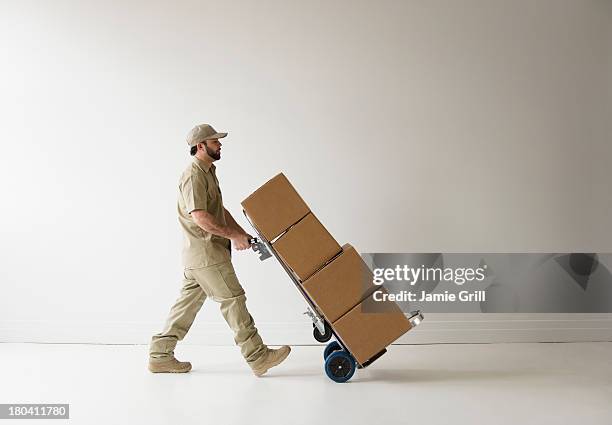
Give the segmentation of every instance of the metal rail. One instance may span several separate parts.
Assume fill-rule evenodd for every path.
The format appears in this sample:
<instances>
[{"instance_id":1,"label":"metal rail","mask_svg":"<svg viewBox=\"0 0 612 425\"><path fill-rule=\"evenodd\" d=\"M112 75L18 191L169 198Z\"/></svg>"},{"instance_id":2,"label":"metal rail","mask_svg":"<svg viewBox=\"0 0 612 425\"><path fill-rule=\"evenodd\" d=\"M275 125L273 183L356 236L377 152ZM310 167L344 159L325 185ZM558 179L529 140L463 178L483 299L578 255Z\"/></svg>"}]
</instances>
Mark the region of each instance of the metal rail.
<instances>
[{"instance_id":1,"label":"metal rail","mask_svg":"<svg viewBox=\"0 0 612 425\"><path fill-rule=\"evenodd\" d=\"M308 316L322 335L325 333L325 319L319 314L315 304L304 290L299 279L291 269L283 262L270 241L264 238L243 209L243 214L250 225L255 232L257 237L250 240L253 251L258 254L260 261L264 261L273 255L289 276L296 287L299 290L307 304L307 311L303 313ZM416 327L423 319L422 313L418 310L412 312L408 319L412 327ZM386 348L367 361L361 364L355 360L358 368L365 368L371 364L386 352ZM333 336L343 349L350 353L350 351L346 345L334 330L330 323L329 326Z\"/></svg>"}]
</instances>

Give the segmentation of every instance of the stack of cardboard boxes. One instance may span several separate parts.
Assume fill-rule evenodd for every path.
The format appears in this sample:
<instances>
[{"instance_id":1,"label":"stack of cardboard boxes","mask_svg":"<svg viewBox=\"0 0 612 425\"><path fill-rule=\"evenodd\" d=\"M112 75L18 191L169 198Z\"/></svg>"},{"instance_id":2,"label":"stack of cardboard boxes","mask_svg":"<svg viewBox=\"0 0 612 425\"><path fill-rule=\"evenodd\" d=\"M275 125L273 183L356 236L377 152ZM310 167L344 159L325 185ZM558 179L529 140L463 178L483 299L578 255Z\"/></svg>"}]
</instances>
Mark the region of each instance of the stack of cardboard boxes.
<instances>
[{"instance_id":1,"label":"stack of cardboard boxes","mask_svg":"<svg viewBox=\"0 0 612 425\"><path fill-rule=\"evenodd\" d=\"M315 216L282 172L267 182L242 202L242 206L260 234L270 242L280 258L293 272L305 292L315 304L319 312L331 326L358 362L362 364L373 357L411 328L409 321L394 302L373 301L373 291L383 289L373 284L371 272L354 247L347 243L341 247ZM373 309L382 313L372 313Z\"/></svg>"}]
</instances>

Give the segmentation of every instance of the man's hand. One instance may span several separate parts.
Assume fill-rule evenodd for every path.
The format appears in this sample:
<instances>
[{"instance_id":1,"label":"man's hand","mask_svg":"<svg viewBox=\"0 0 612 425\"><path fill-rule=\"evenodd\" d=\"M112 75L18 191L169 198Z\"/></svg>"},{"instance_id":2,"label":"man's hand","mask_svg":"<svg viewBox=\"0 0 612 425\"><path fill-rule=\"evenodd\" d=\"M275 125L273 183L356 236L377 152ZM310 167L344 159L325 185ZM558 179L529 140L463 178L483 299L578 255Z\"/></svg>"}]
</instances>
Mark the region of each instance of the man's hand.
<instances>
[{"instance_id":1,"label":"man's hand","mask_svg":"<svg viewBox=\"0 0 612 425\"><path fill-rule=\"evenodd\" d=\"M236 236L238 237L232 238L235 250L243 250L248 249L252 246L251 245L249 241L252 237L252 236L246 233L242 233Z\"/></svg>"}]
</instances>

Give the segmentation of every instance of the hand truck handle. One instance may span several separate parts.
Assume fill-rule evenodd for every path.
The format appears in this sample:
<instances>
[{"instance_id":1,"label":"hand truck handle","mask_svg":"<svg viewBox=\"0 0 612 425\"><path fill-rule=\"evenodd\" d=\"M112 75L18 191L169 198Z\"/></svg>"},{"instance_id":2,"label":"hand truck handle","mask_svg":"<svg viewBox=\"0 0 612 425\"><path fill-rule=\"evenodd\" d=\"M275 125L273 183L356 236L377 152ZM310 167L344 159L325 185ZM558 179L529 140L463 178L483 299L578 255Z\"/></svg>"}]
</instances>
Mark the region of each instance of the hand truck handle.
<instances>
[{"instance_id":1,"label":"hand truck handle","mask_svg":"<svg viewBox=\"0 0 612 425\"><path fill-rule=\"evenodd\" d=\"M263 261L268 258L272 257L272 255L266 246L259 238L253 237L248 239L250 244L251 244L251 248L254 252L258 254L259 256L260 261Z\"/></svg>"}]
</instances>

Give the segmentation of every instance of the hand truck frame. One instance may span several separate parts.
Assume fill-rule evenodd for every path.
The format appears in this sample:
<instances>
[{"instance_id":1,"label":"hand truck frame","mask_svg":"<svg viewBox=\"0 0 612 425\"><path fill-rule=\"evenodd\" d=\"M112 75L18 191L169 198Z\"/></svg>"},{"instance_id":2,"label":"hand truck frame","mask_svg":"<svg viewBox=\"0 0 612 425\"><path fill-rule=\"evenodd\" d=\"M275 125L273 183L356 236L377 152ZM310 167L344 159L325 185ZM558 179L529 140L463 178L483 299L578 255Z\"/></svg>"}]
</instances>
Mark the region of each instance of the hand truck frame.
<instances>
[{"instance_id":1,"label":"hand truck frame","mask_svg":"<svg viewBox=\"0 0 612 425\"><path fill-rule=\"evenodd\" d=\"M313 336L317 342L326 343L334 336L335 340L328 344L324 350L325 370L329 378L336 382L346 382L352 377L356 369L366 368L388 351L385 348L361 364L357 362L346 345L332 327L319 312L313 301L304 290L299 279L295 274L282 260L271 243L258 230L251 220L246 211L242 210L244 215L257 236L249 240L252 250L258 254L260 261L264 261L269 258L274 257L283 268L305 300L307 305L307 310L303 314L311 319L313 327ZM424 317L420 310L412 311L408 319L413 328L420 324Z\"/></svg>"}]
</instances>

